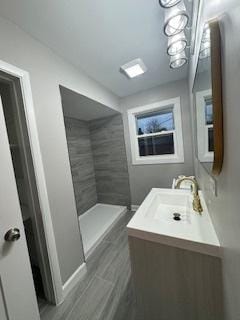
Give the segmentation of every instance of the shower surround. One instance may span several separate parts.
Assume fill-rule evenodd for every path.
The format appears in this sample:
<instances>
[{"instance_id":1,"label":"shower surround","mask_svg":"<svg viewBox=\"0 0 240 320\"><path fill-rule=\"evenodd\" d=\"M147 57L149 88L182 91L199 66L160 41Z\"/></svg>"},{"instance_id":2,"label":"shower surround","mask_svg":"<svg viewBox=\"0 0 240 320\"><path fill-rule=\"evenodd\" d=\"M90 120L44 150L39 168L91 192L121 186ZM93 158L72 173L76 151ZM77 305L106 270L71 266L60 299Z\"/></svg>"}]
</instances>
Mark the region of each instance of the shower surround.
<instances>
[{"instance_id":1,"label":"shower surround","mask_svg":"<svg viewBox=\"0 0 240 320\"><path fill-rule=\"evenodd\" d=\"M89 126L88 122L76 119L64 117L68 147L70 163L75 196L77 211L78 215L82 214L97 203L97 196L95 174L94 168Z\"/></svg>"},{"instance_id":2,"label":"shower surround","mask_svg":"<svg viewBox=\"0 0 240 320\"><path fill-rule=\"evenodd\" d=\"M130 205L130 190L124 136L122 116L119 115L109 117L90 121L89 122L65 117L65 124L71 169L78 216L83 243L83 247L86 259L94 251L96 247L102 240L105 235L127 210Z\"/></svg>"},{"instance_id":3,"label":"shower surround","mask_svg":"<svg viewBox=\"0 0 240 320\"><path fill-rule=\"evenodd\" d=\"M130 206L130 195L129 180L122 118L121 114L109 117L90 121L86 121L65 117L65 125L74 189L75 196L78 215L80 216L97 203L102 203L125 206Z\"/></svg>"},{"instance_id":4,"label":"shower surround","mask_svg":"<svg viewBox=\"0 0 240 320\"><path fill-rule=\"evenodd\" d=\"M130 204L130 192L128 170L125 146L123 123L121 115L90 121L90 130L95 172L97 193L98 197L98 202L116 205L129 206Z\"/></svg>"}]
</instances>

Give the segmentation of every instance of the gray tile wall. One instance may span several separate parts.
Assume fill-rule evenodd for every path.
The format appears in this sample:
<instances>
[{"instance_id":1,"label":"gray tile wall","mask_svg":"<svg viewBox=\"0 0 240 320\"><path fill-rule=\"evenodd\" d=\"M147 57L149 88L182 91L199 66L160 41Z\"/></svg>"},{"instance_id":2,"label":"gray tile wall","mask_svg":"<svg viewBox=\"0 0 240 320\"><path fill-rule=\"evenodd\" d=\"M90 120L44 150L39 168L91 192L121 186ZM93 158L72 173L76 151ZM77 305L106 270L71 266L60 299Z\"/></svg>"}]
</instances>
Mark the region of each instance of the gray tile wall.
<instances>
[{"instance_id":1,"label":"gray tile wall","mask_svg":"<svg viewBox=\"0 0 240 320\"><path fill-rule=\"evenodd\" d=\"M96 183L98 198L98 202L120 205L130 205L130 193L128 169L124 137L124 133L122 115L116 115L114 116L90 121L90 131L93 155L95 171Z\"/></svg>"},{"instance_id":2,"label":"gray tile wall","mask_svg":"<svg viewBox=\"0 0 240 320\"><path fill-rule=\"evenodd\" d=\"M64 117L66 132L69 154L75 196L78 215L82 214L91 207L97 203L97 196L96 187L95 176L92 151L91 147L89 127L87 122L71 118Z\"/></svg>"}]
</instances>

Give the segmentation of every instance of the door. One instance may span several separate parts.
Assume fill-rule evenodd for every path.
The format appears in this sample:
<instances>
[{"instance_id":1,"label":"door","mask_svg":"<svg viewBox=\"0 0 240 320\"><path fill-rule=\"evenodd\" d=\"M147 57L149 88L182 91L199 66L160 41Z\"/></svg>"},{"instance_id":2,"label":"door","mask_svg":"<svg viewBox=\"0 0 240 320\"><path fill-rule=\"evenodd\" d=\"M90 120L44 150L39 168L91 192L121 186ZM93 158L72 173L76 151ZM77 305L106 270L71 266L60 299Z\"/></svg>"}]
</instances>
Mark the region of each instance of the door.
<instances>
[{"instance_id":1,"label":"door","mask_svg":"<svg viewBox=\"0 0 240 320\"><path fill-rule=\"evenodd\" d=\"M40 319L34 286L32 276L28 252L19 202L11 156L7 134L1 99L0 96L0 320L38 320ZM16 228L15 232L7 232L13 228Z\"/></svg>"}]
</instances>

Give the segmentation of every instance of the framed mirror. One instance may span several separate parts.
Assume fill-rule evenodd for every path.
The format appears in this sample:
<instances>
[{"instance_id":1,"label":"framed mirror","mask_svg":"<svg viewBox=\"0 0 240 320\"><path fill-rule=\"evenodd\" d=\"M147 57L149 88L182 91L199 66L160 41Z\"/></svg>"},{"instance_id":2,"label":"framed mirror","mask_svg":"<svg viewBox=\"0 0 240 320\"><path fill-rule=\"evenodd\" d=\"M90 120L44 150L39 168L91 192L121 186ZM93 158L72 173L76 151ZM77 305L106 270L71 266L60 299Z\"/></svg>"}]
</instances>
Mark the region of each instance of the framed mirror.
<instances>
[{"instance_id":1,"label":"framed mirror","mask_svg":"<svg viewBox=\"0 0 240 320\"><path fill-rule=\"evenodd\" d=\"M200 48L199 52L197 69L193 88L194 108L194 122L196 142L196 155L198 159L209 173L215 175L219 175L221 171L223 162L223 117L222 94L221 52L221 41L219 24L217 20L213 20L205 24L205 25L202 35Z\"/></svg>"}]
</instances>

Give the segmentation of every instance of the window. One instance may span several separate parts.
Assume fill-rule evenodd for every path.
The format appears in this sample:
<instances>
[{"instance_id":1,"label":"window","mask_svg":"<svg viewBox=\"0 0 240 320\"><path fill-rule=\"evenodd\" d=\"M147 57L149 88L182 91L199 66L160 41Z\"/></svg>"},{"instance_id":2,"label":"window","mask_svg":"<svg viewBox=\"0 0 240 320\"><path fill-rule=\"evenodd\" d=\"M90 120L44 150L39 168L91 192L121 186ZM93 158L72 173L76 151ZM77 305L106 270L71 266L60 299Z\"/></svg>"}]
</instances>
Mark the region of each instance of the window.
<instances>
[{"instance_id":1,"label":"window","mask_svg":"<svg viewBox=\"0 0 240 320\"><path fill-rule=\"evenodd\" d=\"M176 98L170 100L159 102L149 105L143 106L128 110L128 114L130 137L132 156L132 163L136 165L139 164L148 164L171 163L180 163L184 162L181 116L180 103L180 98Z\"/></svg>"},{"instance_id":2,"label":"window","mask_svg":"<svg viewBox=\"0 0 240 320\"><path fill-rule=\"evenodd\" d=\"M198 157L201 162L212 162L213 160L214 143L213 142L213 111L212 98L212 94L211 90L203 90L205 91L200 91L196 93L196 106L197 126L197 130L198 152Z\"/></svg>"},{"instance_id":3,"label":"window","mask_svg":"<svg viewBox=\"0 0 240 320\"><path fill-rule=\"evenodd\" d=\"M207 138L207 151L209 152L213 152L213 112L212 97L210 96L208 96L204 98L205 108L205 127Z\"/></svg>"}]
</instances>

